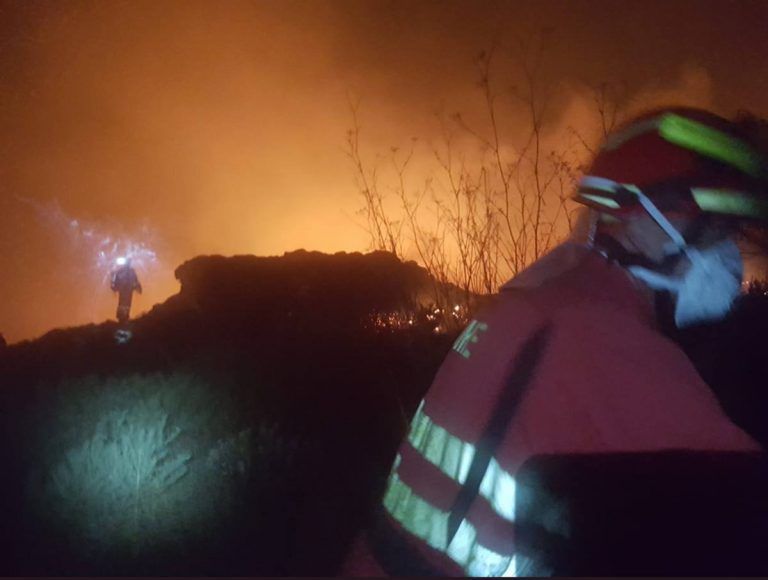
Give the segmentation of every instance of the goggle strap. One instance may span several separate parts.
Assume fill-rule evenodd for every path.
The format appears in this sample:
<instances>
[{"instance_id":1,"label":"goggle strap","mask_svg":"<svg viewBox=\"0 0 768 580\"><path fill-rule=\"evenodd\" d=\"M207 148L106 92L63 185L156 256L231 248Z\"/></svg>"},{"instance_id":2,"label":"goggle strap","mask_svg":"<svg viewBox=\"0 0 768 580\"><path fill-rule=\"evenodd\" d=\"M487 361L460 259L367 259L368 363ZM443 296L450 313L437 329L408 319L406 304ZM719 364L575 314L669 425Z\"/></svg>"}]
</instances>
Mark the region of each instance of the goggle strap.
<instances>
[{"instance_id":1,"label":"goggle strap","mask_svg":"<svg viewBox=\"0 0 768 580\"><path fill-rule=\"evenodd\" d=\"M581 180L579 189L583 188L607 192L614 194L622 190L630 192L636 196L641 205L651 217L667 234L678 247L682 248L686 246L684 238L648 197L636 186L629 184L622 184L609 179L595 176L584 176ZM612 207L612 205L602 200L608 199L601 196L588 193L580 192L580 195L586 199L602 203L608 207ZM615 201L611 199L616 205L619 206Z\"/></svg>"},{"instance_id":2,"label":"goggle strap","mask_svg":"<svg viewBox=\"0 0 768 580\"><path fill-rule=\"evenodd\" d=\"M665 216L662 214L649 198L634 186L624 186L636 194L640 203L646 211L666 233L678 247L682 249L686 246L686 242L684 238Z\"/></svg>"}]
</instances>

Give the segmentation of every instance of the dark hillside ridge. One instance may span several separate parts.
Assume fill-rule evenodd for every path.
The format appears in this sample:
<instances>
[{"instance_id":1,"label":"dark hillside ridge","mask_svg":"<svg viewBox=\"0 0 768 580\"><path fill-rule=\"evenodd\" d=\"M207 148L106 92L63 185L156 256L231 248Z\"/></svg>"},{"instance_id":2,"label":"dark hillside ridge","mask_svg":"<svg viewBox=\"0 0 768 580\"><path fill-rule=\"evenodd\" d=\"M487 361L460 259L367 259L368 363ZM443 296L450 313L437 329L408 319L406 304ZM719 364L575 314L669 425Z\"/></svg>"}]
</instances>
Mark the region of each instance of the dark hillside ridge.
<instances>
[{"instance_id":1,"label":"dark hillside ridge","mask_svg":"<svg viewBox=\"0 0 768 580\"><path fill-rule=\"evenodd\" d=\"M419 295L423 293L431 282L429 274L414 262L402 262L391 253L379 251L366 254L341 252L332 255L298 250L279 257L236 256L227 258L220 256L200 256L186 262L176 269L175 274L181 285L180 297L202 309L222 313L244 312L277 317L307 316L314 317L330 313L339 320L354 321L376 309L393 309L412 305Z\"/></svg>"},{"instance_id":2,"label":"dark hillside ridge","mask_svg":"<svg viewBox=\"0 0 768 580\"><path fill-rule=\"evenodd\" d=\"M12 368L0 369L17 376L19 372L29 380L39 376L57 376L80 372L108 372L113 366L137 369L156 369L181 358L195 358L197 350L205 353L239 345L267 342L274 346L287 337L301 341L302 337L330 336L360 332L369 322L370 315L378 312L413 311L429 301L430 290L437 285L428 273L414 262L403 262L389 252L327 254L300 250L277 257L238 256L226 257L217 255L196 257L179 266L174 273L181 284L180 292L131 322L134 338L128 345L114 345L113 335L118 325L113 321L53 330L37 339L10 345L5 350ZM447 293L456 293L455 288L448 288ZM416 334L427 327L413 329Z\"/></svg>"}]
</instances>

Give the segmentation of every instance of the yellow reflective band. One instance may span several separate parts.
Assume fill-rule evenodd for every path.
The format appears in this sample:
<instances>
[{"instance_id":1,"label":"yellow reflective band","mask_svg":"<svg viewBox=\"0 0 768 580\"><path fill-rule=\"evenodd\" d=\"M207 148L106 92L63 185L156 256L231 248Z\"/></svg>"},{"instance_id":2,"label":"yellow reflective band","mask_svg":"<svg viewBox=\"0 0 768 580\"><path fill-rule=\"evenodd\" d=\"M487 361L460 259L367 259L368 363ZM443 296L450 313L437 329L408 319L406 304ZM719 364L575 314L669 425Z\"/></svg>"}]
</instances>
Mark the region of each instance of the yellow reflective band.
<instances>
[{"instance_id":1,"label":"yellow reflective band","mask_svg":"<svg viewBox=\"0 0 768 580\"><path fill-rule=\"evenodd\" d=\"M461 485L465 484L469 469L475 454L475 446L453 435L430 419L423 411L423 401L412 422L409 442L425 459L438 468L446 475ZM496 513L505 520L514 522L516 487L514 476L503 470L495 458L491 458L480 485L479 494L488 501Z\"/></svg>"},{"instance_id":2,"label":"yellow reflective band","mask_svg":"<svg viewBox=\"0 0 768 580\"><path fill-rule=\"evenodd\" d=\"M579 196L587 200L592 201L596 203L612 209L619 209L620 207L619 203L612 199L607 197L579 192Z\"/></svg>"},{"instance_id":3,"label":"yellow reflective band","mask_svg":"<svg viewBox=\"0 0 768 580\"><path fill-rule=\"evenodd\" d=\"M451 348L465 358L470 358L471 353L468 347L470 343L477 343L479 340L479 332L483 331L487 331L488 327L487 323L481 322L475 319L473 319L456 340Z\"/></svg>"},{"instance_id":4,"label":"yellow reflective band","mask_svg":"<svg viewBox=\"0 0 768 580\"><path fill-rule=\"evenodd\" d=\"M516 486L514 478L507 472L502 469L495 458L492 458L481 483L479 492L481 496L488 500L495 512L507 521L513 522L515 518Z\"/></svg>"},{"instance_id":5,"label":"yellow reflective band","mask_svg":"<svg viewBox=\"0 0 768 580\"><path fill-rule=\"evenodd\" d=\"M768 203L763 200L756 199L736 190L701 188L692 188L691 192L697 204L702 210L723 214L751 217L768 217Z\"/></svg>"},{"instance_id":6,"label":"yellow reflective band","mask_svg":"<svg viewBox=\"0 0 768 580\"><path fill-rule=\"evenodd\" d=\"M392 472L383 501L383 505L392 516L396 520L408 531L424 541L430 546L444 552L447 534L448 513L433 506L415 493L410 487L400 480L396 472Z\"/></svg>"},{"instance_id":7,"label":"yellow reflective band","mask_svg":"<svg viewBox=\"0 0 768 580\"><path fill-rule=\"evenodd\" d=\"M448 555L463 567L468 576L479 577L496 577L508 573L513 556L500 554L483 546L477 542L477 530L465 519L461 523L452 542L447 551Z\"/></svg>"},{"instance_id":8,"label":"yellow reflective band","mask_svg":"<svg viewBox=\"0 0 768 580\"><path fill-rule=\"evenodd\" d=\"M499 575L502 577L518 577L518 555L513 555L506 569Z\"/></svg>"},{"instance_id":9,"label":"yellow reflective band","mask_svg":"<svg viewBox=\"0 0 768 580\"><path fill-rule=\"evenodd\" d=\"M466 568L470 563L473 552L473 548L477 545L477 529L464 518L461 522L446 552L453 560L459 563Z\"/></svg>"},{"instance_id":10,"label":"yellow reflective band","mask_svg":"<svg viewBox=\"0 0 768 580\"><path fill-rule=\"evenodd\" d=\"M416 449L431 463L437 467L450 478L462 484L466 481L468 471L475 453L475 446L463 441L432 421L423 411L420 406L411 424L411 429L408 439L412 446Z\"/></svg>"},{"instance_id":11,"label":"yellow reflective band","mask_svg":"<svg viewBox=\"0 0 768 580\"><path fill-rule=\"evenodd\" d=\"M477 530L469 521L463 520L449 547L445 547L448 517L448 513L433 506L419 496L393 472L390 477L389 483L383 503L388 512L409 532L427 543L431 547L444 553L463 568L469 576L486 576L515 575L514 556L499 554L477 542Z\"/></svg>"},{"instance_id":12,"label":"yellow reflective band","mask_svg":"<svg viewBox=\"0 0 768 580\"><path fill-rule=\"evenodd\" d=\"M743 172L753 176L758 176L761 171L760 157L752 149L739 139L728 135L699 122L674 114L666 114L661 119L659 125L659 133L665 140L703 155L713 158L737 168Z\"/></svg>"}]
</instances>

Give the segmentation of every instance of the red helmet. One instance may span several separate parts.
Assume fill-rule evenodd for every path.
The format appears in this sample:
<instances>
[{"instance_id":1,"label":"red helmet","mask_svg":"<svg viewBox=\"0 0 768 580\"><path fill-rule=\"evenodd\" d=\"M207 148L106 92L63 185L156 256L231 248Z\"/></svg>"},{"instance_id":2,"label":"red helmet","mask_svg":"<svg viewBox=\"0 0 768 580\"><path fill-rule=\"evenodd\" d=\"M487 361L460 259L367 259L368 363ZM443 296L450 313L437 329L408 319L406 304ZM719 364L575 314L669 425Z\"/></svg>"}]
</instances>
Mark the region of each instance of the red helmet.
<instances>
[{"instance_id":1,"label":"red helmet","mask_svg":"<svg viewBox=\"0 0 768 580\"><path fill-rule=\"evenodd\" d=\"M625 217L644 210L636 194L639 190L650 198L660 211L695 216L710 214L745 222L768 222L768 163L751 144L751 140L737 124L706 111L687 108L668 108L647 113L629 122L608 137L579 185L575 200L616 217Z\"/></svg>"}]
</instances>

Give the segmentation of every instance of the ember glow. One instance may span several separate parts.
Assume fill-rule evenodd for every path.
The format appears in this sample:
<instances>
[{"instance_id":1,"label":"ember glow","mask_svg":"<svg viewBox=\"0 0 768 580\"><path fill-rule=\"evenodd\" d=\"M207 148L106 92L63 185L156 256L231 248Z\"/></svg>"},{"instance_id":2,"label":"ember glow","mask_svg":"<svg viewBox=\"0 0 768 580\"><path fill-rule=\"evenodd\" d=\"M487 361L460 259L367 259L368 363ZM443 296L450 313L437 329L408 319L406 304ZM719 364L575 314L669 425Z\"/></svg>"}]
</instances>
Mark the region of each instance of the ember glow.
<instances>
[{"instance_id":1,"label":"ember glow","mask_svg":"<svg viewBox=\"0 0 768 580\"><path fill-rule=\"evenodd\" d=\"M468 323L467 310L457 303L452 308L446 309L436 308L429 306L422 306L412 310L397 310L381 312L373 312L364 325L378 332L390 332L409 331L425 329L435 334L444 334L450 331L460 329Z\"/></svg>"}]
</instances>

